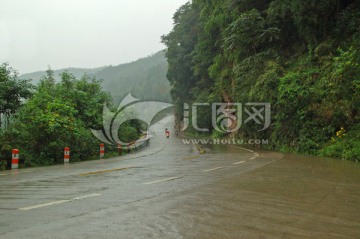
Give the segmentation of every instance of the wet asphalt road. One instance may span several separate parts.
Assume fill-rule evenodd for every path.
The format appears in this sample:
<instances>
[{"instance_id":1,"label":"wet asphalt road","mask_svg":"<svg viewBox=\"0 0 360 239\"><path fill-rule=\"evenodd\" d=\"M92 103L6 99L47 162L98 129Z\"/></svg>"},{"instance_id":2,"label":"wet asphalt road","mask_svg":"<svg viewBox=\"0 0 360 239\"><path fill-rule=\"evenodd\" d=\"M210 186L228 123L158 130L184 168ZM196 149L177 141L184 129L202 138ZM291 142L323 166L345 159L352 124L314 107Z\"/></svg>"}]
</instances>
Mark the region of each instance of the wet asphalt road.
<instances>
[{"instance_id":1,"label":"wet asphalt road","mask_svg":"<svg viewBox=\"0 0 360 239\"><path fill-rule=\"evenodd\" d=\"M0 172L0 238L184 238L360 238L360 166L348 162L303 158L269 152L256 152L235 146L209 149L202 155L193 145L184 145L181 139L172 136L167 140L164 135L164 128L172 128L171 118L167 118L151 128L155 136L152 140L150 147L141 152L117 158L92 161L67 165Z\"/></svg>"}]
</instances>

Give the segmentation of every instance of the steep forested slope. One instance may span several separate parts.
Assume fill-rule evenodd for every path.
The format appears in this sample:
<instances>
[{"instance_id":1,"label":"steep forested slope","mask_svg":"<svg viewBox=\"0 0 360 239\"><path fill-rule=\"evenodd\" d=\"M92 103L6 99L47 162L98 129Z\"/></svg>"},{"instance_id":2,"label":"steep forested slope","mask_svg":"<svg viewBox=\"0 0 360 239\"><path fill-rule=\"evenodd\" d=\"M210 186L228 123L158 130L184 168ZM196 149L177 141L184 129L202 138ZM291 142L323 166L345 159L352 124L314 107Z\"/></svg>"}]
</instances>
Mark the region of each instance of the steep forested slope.
<instances>
[{"instance_id":1,"label":"steep forested slope","mask_svg":"<svg viewBox=\"0 0 360 239\"><path fill-rule=\"evenodd\" d=\"M115 100L118 104L124 96L125 97L128 93L132 93L136 97L146 100L153 99L151 100L171 101L170 94L170 85L166 78L167 63L163 51L161 51L153 55L127 64L123 64L106 68L96 74L96 79L103 79L103 86L105 90L109 91Z\"/></svg>"},{"instance_id":2,"label":"steep forested slope","mask_svg":"<svg viewBox=\"0 0 360 239\"><path fill-rule=\"evenodd\" d=\"M313 154L338 157L355 160L360 160L360 126L359 122L360 98L360 2L353 0L226 0L222 1L210 0L195 0L182 6L174 15L174 27L172 32L162 38L167 47L167 56L169 67L167 76L172 86L172 96L177 108L178 119L182 121L183 103L206 102L266 102L271 103L272 123L267 131L258 131L257 125L247 125L232 135L239 138L254 138L269 139L271 148ZM211 129L211 117L204 113L198 115L198 124ZM213 136L219 136L218 131L212 131Z\"/></svg>"}]
</instances>

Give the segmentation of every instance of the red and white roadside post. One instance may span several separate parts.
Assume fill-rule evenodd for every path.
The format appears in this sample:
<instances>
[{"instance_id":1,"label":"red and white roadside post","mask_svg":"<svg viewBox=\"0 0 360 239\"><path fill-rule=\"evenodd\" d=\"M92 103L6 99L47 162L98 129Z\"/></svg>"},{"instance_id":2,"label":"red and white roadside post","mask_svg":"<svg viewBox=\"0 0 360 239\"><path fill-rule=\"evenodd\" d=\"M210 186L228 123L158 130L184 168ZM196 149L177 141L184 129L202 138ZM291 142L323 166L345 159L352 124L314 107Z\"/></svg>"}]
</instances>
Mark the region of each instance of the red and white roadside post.
<instances>
[{"instance_id":1,"label":"red and white roadside post","mask_svg":"<svg viewBox=\"0 0 360 239\"><path fill-rule=\"evenodd\" d=\"M70 148L69 147L65 147L64 150L64 164L67 163L69 163L70 155Z\"/></svg>"},{"instance_id":2,"label":"red and white roadside post","mask_svg":"<svg viewBox=\"0 0 360 239\"><path fill-rule=\"evenodd\" d=\"M12 160L11 169L16 169L18 168L19 160L19 150L17 149L12 149Z\"/></svg>"},{"instance_id":3,"label":"red and white roadside post","mask_svg":"<svg viewBox=\"0 0 360 239\"><path fill-rule=\"evenodd\" d=\"M105 146L102 142L100 145L100 158L104 158L105 152Z\"/></svg>"}]
</instances>

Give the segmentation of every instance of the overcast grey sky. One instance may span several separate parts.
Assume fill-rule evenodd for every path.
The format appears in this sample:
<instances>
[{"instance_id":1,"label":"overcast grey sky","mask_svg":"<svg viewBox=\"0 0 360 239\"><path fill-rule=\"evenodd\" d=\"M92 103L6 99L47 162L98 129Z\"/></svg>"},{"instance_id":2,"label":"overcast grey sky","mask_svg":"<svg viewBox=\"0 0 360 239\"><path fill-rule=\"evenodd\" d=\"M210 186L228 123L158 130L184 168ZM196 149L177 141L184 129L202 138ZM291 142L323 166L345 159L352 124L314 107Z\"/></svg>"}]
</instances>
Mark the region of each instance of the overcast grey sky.
<instances>
[{"instance_id":1,"label":"overcast grey sky","mask_svg":"<svg viewBox=\"0 0 360 239\"><path fill-rule=\"evenodd\" d=\"M172 16L177 9L189 0L0 0L0 63L7 62L21 74L46 69L49 64L54 69L70 67L81 67L88 68L119 64L132 61L149 55L165 48L160 42L160 36L169 32L172 28Z\"/></svg>"}]
</instances>

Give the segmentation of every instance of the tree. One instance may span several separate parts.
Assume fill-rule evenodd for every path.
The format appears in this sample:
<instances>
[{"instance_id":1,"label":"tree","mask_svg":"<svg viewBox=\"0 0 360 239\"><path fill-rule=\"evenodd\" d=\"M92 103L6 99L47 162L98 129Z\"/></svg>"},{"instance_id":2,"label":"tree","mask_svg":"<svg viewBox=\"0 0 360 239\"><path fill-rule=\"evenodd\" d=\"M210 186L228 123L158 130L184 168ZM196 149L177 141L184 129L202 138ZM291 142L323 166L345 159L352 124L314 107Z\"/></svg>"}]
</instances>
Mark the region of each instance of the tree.
<instances>
[{"instance_id":1,"label":"tree","mask_svg":"<svg viewBox=\"0 0 360 239\"><path fill-rule=\"evenodd\" d=\"M189 92L196 84L197 79L194 74L192 58L193 53L198 36L199 29L198 24L199 13L200 9L189 3L187 3L178 9L173 18L174 22L174 29L167 35L162 37L162 41L168 48L166 52L166 56L168 60L168 68L167 77L172 87L171 93L177 113L178 118L182 118L182 106L184 102L189 102L191 99Z\"/></svg>"},{"instance_id":2,"label":"tree","mask_svg":"<svg viewBox=\"0 0 360 239\"><path fill-rule=\"evenodd\" d=\"M247 125L233 135L241 137L258 138L271 137L274 148L312 154L317 154L334 133L348 129L351 137L358 134L360 128L359 119L360 106L359 55L360 36L359 32L360 18L360 2L355 0L226 0L222 1L208 0L194 0L180 8L174 15L174 28L170 34L162 38L168 48L166 56L169 62L168 79L171 83L173 99L181 110L180 103L204 102L208 103L217 102L266 102L272 105L272 124L267 132L258 132L254 125ZM360 151L348 148L347 143L352 141L351 145L360 145L360 140L356 137L337 144L336 147L343 147L344 157L348 158L360 156ZM208 112L199 110L197 121L204 126L210 125ZM182 120L181 112L177 117ZM332 156L334 147L330 151Z\"/></svg>"},{"instance_id":3,"label":"tree","mask_svg":"<svg viewBox=\"0 0 360 239\"><path fill-rule=\"evenodd\" d=\"M32 85L26 80L19 80L17 77L17 72L13 69L6 63L3 63L0 67L0 128L2 123L1 115L5 115L7 124L7 127L9 127L11 115L15 113L26 99L30 97L32 93Z\"/></svg>"}]
</instances>

